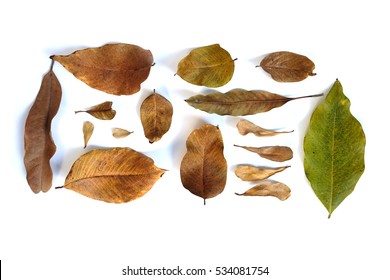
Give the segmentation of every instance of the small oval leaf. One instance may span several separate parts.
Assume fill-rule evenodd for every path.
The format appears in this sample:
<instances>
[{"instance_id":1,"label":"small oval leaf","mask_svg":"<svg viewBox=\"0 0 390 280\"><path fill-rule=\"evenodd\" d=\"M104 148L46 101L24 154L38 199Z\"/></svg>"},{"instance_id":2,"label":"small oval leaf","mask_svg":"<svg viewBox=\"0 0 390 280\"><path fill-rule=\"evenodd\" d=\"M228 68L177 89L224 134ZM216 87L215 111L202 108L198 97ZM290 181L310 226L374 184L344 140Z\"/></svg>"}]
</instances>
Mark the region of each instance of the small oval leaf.
<instances>
[{"instance_id":1,"label":"small oval leaf","mask_svg":"<svg viewBox=\"0 0 390 280\"><path fill-rule=\"evenodd\" d=\"M113 137L118 138L116 139L124 138L134 132L130 132L130 131L120 128L114 128L113 127L112 132Z\"/></svg>"},{"instance_id":2,"label":"small oval leaf","mask_svg":"<svg viewBox=\"0 0 390 280\"><path fill-rule=\"evenodd\" d=\"M276 168L272 168L258 167L246 165L241 165L236 168L235 173L237 177L244 181L252 181L263 180L268 178L277 173L284 171L285 169L290 167L291 166L287 166Z\"/></svg>"},{"instance_id":3,"label":"small oval leaf","mask_svg":"<svg viewBox=\"0 0 390 280\"><path fill-rule=\"evenodd\" d=\"M246 120L240 120L236 125L238 130L241 135L246 135L250 133L252 133L256 136L273 136L279 134L281 134L290 133L294 131L283 131L279 132L262 128L263 127L258 126L251 122Z\"/></svg>"},{"instance_id":4,"label":"small oval leaf","mask_svg":"<svg viewBox=\"0 0 390 280\"><path fill-rule=\"evenodd\" d=\"M245 192L241 194L236 193L237 195L242 196L272 196L276 197L282 201L283 201L290 197L291 192L290 188L286 185L282 183L274 181L265 181L251 188Z\"/></svg>"},{"instance_id":5,"label":"small oval leaf","mask_svg":"<svg viewBox=\"0 0 390 280\"><path fill-rule=\"evenodd\" d=\"M94 130L94 126L92 122L87 121L85 123L84 121L83 127L84 143L84 147L85 149L92 135Z\"/></svg>"},{"instance_id":6,"label":"small oval leaf","mask_svg":"<svg viewBox=\"0 0 390 280\"><path fill-rule=\"evenodd\" d=\"M278 146L258 147L250 147L246 146L234 145L234 146L246 149L247 150L256 153L261 157L274 161L281 162L288 160L290 160L293 156L293 152L290 147L282 146Z\"/></svg>"}]
</instances>

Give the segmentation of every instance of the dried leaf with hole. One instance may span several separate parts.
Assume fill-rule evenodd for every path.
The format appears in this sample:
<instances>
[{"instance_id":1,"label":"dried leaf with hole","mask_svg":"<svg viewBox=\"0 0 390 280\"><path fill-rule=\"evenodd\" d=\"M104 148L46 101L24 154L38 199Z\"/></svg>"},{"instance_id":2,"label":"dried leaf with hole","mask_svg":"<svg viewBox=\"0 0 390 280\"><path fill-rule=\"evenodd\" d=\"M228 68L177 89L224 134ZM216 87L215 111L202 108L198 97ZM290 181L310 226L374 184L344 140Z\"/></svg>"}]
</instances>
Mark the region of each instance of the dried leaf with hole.
<instances>
[{"instance_id":1,"label":"dried leaf with hole","mask_svg":"<svg viewBox=\"0 0 390 280\"><path fill-rule=\"evenodd\" d=\"M113 128L112 133L113 137L118 138L116 139L124 138L134 132L130 132L130 131L120 128Z\"/></svg>"},{"instance_id":2,"label":"dried leaf with hole","mask_svg":"<svg viewBox=\"0 0 390 280\"><path fill-rule=\"evenodd\" d=\"M274 80L280 82L296 82L301 81L305 79L309 76L317 75L313 72L315 65L310 59L305 56L291 52L283 51L271 53L267 56L261 61L260 66L268 73L269 73Z\"/></svg>"},{"instance_id":3,"label":"dried leaf with hole","mask_svg":"<svg viewBox=\"0 0 390 280\"><path fill-rule=\"evenodd\" d=\"M112 109L112 106L113 102L109 101L107 101L100 104L91 107L85 110L81 110L75 111L76 114L82 112L88 113L98 119L103 120L111 120L115 117L116 113L116 111Z\"/></svg>"},{"instance_id":4,"label":"dried leaf with hole","mask_svg":"<svg viewBox=\"0 0 390 280\"><path fill-rule=\"evenodd\" d=\"M83 123L83 127L84 143L84 147L85 149L92 135L94 130L94 126L92 122L87 121Z\"/></svg>"},{"instance_id":5,"label":"dried leaf with hole","mask_svg":"<svg viewBox=\"0 0 390 280\"><path fill-rule=\"evenodd\" d=\"M121 203L128 202L143 196L150 190L158 179L164 174L165 170L156 167L152 159L136 151L129 148L113 148L109 149L99 149L93 150L83 155L75 161L65 181L64 187L79 193L87 197L94 199L112 203Z\"/></svg>"},{"instance_id":6,"label":"dried leaf with hole","mask_svg":"<svg viewBox=\"0 0 390 280\"><path fill-rule=\"evenodd\" d=\"M234 72L234 61L230 55L225 49L221 48L219 44L212 45L201 47L194 49L185 57L179 62L178 66L177 75L189 83L201 86L213 87L219 87L224 85L230 81Z\"/></svg>"},{"instance_id":7,"label":"dried leaf with hole","mask_svg":"<svg viewBox=\"0 0 390 280\"><path fill-rule=\"evenodd\" d=\"M258 126L251 122L246 120L241 120L236 124L239 133L242 135L246 135L250 133L252 133L256 136L273 136L279 134L281 134L290 133L294 131L283 131L279 132L262 128L263 127Z\"/></svg>"},{"instance_id":8,"label":"dried leaf with hole","mask_svg":"<svg viewBox=\"0 0 390 280\"><path fill-rule=\"evenodd\" d=\"M282 201L283 201L290 197L291 192L290 188L286 185L282 183L274 181L265 181L251 188L245 192L241 194L236 193L237 195L242 196L272 196L276 197Z\"/></svg>"},{"instance_id":9,"label":"dried leaf with hole","mask_svg":"<svg viewBox=\"0 0 390 280\"><path fill-rule=\"evenodd\" d=\"M51 134L51 124L54 117L58 112L62 96L62 91L61 86L57 78L52 69L53 63L50 69L43 79L37 96L29 112L25 123L24 138L24 163L26 171L26 178L31 189L35 194L41 191L46 192L51 188L53 175L50 164L50 160L57 150Z\"/></svg>"},{"instance_id":10,"label":"dried leaf with hole","mask_svg":"<svg viewBox=\"0 0 390 280\"><path fill-rule=\"evenodd\" d=\"M195 130L190 134L186 142L187 151L181 162L180 173L182 183L185 188L195 195L201 197L205 200L216 196L224 190L227 177L227 164L223 152L224 147L221 133L219 128L210 124L206 124Z\"/></svg>"},{"instance_id":11,"label":"dried leaf with hole","mask_svg":"<svg viewBox=\"0 0 390 280\"><path fill-rule=\"evenodd\" d=\"M141 83L145 81L149 75L151 67L153 64L153 57L151 52L135 45L119 43L117 44L108 44L95 48L89 48L76 51L68 55L53 55L51 58L63 65L64 67L76 77L91 87L105 92L110 94L119 95L130 95L139 91Z\"/></svg>"},{"instance_id":12,"label":"dried leaf with hole","mask_svg":"<svg viewBox=\"0 0 390 280\"><path fill-rule=\"evenodd\" d=\"M268 178L277 173L281 172L290 167L290 166L279 167L277 168L262 167L258 167L246 165L241 165L236 167L235 173L237 177L244 181L252 181L263 180Z\"/></svg>"},{"instance_id":13,"label":"dried leaf with hole","mask_svg":"<svg viewBox=\"0 0 390 280\"><path fill-rule=\"evenodd\" d=\"M256 153L261 157L274 161L278 162L282 162L288 160L290 160L293 156L293 152L290 147L282 146L278 146L258 147L250 147L246 146L234 145L234 146L246 149L247 150Z\"/></svg>"},{"instance_id":14,"label":"dried leaf with hole","mask_svg":"<svg viewBox=\"0 0 390 280\"><path fill-rule=\"evenodd\" d=\"M305 98L322 96L322 94L313 95L291 98L286 97L276 94L264 91L254 90L249 91L241 89L233 89L226 93L216 92L206 95L196 95L191 97L185 101L194 108L210 113L214 113L220 115L227 115L238 116L251 115L268 111L275 108L279 107L292 100Z\"/></svg>"},{"instance_id":15,"label":"dried leaf with hole","mask_svg":"<svg viewBox=\"0 0 390 280\"><path fill-rule=\"evenodd\" d=\"M164 97L157 93L153 93L146 98L141 105L140 111L140 115L145 137L150 141L148 142L153 143L161 139L164 134L168 131L171 125L173 110L172 104Z\"/></svg>"}]
</instances>

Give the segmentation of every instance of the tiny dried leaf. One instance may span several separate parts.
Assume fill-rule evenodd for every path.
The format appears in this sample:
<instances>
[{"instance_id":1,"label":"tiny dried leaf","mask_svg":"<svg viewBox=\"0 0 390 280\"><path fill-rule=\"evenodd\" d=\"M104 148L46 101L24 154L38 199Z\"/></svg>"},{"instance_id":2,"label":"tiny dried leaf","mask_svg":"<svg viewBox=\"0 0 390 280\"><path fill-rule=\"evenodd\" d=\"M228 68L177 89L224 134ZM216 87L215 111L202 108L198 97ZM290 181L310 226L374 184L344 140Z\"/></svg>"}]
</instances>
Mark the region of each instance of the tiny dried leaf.
<instances>
[{"instance_id":1,"label":"tiny dried leaf","mask_svg":"<svg viewBox=\"0 0 390 280\"><path fill-rule=\"evenodd\" d=\"M257 136L273 136L279 134L290 133L294 131L285 131L279 132L262 128L263 127L258 126L251 122L246 120L240 120L236 125L238 130L241 135L246 135L250 133L252 133Z\"/></svg>"},{"instance_id":2,"label":"tiny dried leaf","mask_svg":"<svg viewBox=\"0 0 390 280\"><path fill-rule=\"evenodd\" d=\"M62 96L62 90L59 82L51 67L47 74L43 78L39 91L26 119L24 134L24 163L26 171L26 178L31 189L35 194L41 191L46 192L51 188L53 175L50 164L50 160L56 151L56 146L52 138L51 131L51 121L58 112Z\"/></svg>"},{"instance_id":3,"label":"tiny dried leaf","mask_svg":"<svg viewBox=\"0 0 390 280\"><path fill-rule=\"evenodd\" d=\"M171 125L173 110L172 104L164 97L157 93L153 93L146 98L141 105L140 112L141 121L143 128L145 136L151 144L161 139L164 134L168 131Z\"/></svg>"},{"instance_id":4,"label":"tiny dried leaf","mask_svg":"<svg viewBox=\"0 0 390 280\"><path fill-rule=\"evenodd\" d=\"M72 166L70 171L66 178L64 187L79 193L87 197L94 199L112 203L124 203L139 198L148 192L159 178L164 174L165 170L156 167L152 159L136 151L129 148L112 148L108 149L95 149L83 155L76 160Z\"/></svg>"},{"instance_id":5,"label":"tiny dried leaf","mask_svg":"<svg viewBox=\"0 0 390 280\"><path fill-rule=\"evenodd\" d=\"M219 87L224 85L230 81L234 72L234 61L230 55L225 49L221 48L219 44L215 44L194 49L185 57L179 62L177 73L182 79L192 84L210 87Z\"/></svg>"},{"instance_id":6,"label":"tiny dried leaf","mask_svg":"<svg viewBox=\"0 0 390 280\"><path fill-rule=\"evenodd\" d=\"M309 76L317 75L313 72L315 65L310 59L305 56L290 52L285 51L281 51L272 53L267 56L261 61L260 66L268 73L269 73L274 80L280 82L296 82L301 81L305 79Z\"/></svg>"},{"instance_id":7,"label":"tiny dried leaf","mask_svg":"<svg viewBox=\"0 0 390 280\"><path fill-rule=\"evenodd\" d=\"M109 101L107 101L100 104L91 107L85 110L79 110L74 112L77 113L84 112L93 116L98 119L103 120L111 120L115 117L116 113L116 111L112 109L112 106L113 102Z\"/></svg>"},{"instance_id":8,"label":"tiny dried leaf","mask_svg":"<svg viewBox=\"0 0 390 280\"><path fill-rule=\"evenodd\" d=\"M68 55L53 55L52 58L61 64L77 78L91 87L105 92L110 94L119 95L128 95L136 93L140 90L140 84L148 78L153 62L153 57L151 52L135 45L119 43L117 44L108 44L95 48L89 48L76 51Z\"/></svg>"},{"instance_id":9,"label":"tiny dried leaf","mask_svg":"<svg viewBox=\"0 0 390 280\"><path fill-rule=\"evenodd\" d=\"M263 180L268 178L277 173L284 171L285 169L290 167L291 166L287 166L276 168L270 168L258 167L246 165L241 165L236 168L235 173L237 177L244 181L252 181Z\"/></svg>"},{"instance_id":10,"label":"tiny dried leaf","mask_svg":"<svg viewBox=\"0 0 390 280\"><path fill-rule=\"evenodd\" d=\"M241 194L236 193L237 195L242 196L272 196L276 197L282 201L283 201L290 197L291 192L290 188L286 185L280 182L270 181L266 181L249 189L245 192Z\"/></svg>"},{"instance_id":11,"label":"tiny dried leaf","mask_svg":"<svg viewBox=\"0 0 390 280\"><path fill-rule=\"evenodd\" d=\"M112 133L113 137L120 139L118 138L124 138L134 132L130 132L130 131L120 128L113 128Z\"/></svg>"},{"instance_id":12,"label":"tiny dried leaf","mask_svg":"<svg viewBox=\"0 0 390 280\"><path fill-rule=\"evenodd\" d=\"M206 95L195 95L186 100L185 100L190 106L208 113L214 113L220 115L227 115L238 116L251 115L269 111L272 109L279 107L292 100L305 98L322 96L323 94L312 95L292 98L285 97L280 95L264 91L254 90L249 91L241 89L234 89L224 93L216 92Z\"/></svg>"},{"instance_id":13,"label":"tiny dried leaf","mask_svg":"<svg viewBox=\"0 0 390 280\"><path fill-rule=\"evenodd\" d=\"M92 135L94 130L94 126L92 122L87 121L83 123L83 127L84 143L84 147L85 149Z\"/></svg>"},{"instance_id":14,"label":"tiny dried leaf","mask_svg":"<svg viewBox=\"0 0 390 280\"><path fill-rule=\"evenodd\" d=\"M260 156L267 159L278 162L282 162L288 160L290 160L293 156L293 152L290 147L282 146L278 146L258 147L250 147L246 146L234 145L234 146L246 149L247 150L256 153Z\"/></svg>"}]
</instances>

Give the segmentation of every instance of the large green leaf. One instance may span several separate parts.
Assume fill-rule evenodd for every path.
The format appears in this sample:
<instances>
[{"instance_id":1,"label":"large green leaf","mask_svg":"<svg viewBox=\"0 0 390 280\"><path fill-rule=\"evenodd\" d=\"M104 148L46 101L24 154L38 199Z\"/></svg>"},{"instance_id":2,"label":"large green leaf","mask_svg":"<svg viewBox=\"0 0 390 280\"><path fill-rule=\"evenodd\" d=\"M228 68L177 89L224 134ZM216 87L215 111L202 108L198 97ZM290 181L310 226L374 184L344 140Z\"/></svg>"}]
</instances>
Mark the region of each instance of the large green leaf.
<instances>
[{"instance_id":1,"label":"large green leaf","mask_svg":"<svg viewBox=\"0 0 390 280\"><path fill-rule=\"evenodd\" d=\"M312 115L310 122L310 126L304 140L304 167L306 175L316 195L329 212L329 218L332 213L348 195L352 193L365 168L364 160L365 142L365 135L360 122L350 113L350 100L344 95L342 85L337 79L326 98L315 110Z\"/></svg>"}]
</instances>

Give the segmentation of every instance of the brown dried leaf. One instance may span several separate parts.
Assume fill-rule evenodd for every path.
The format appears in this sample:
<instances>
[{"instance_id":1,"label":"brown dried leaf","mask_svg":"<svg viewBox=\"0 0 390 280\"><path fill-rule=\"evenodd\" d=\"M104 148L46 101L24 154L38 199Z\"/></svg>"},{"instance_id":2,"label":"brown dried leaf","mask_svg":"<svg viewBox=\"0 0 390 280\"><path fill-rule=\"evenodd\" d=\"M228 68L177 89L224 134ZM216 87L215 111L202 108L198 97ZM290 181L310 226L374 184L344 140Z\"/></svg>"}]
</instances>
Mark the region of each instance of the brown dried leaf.
<instances>
[{"instance_id":1,"label":"brown dried leaf","mask_svg":"<svg viewBox=\"0 0 390 280\"><path fill-rule=\"evenodd\" d=\"M84 121L83 127L84 143L84 147L85 149L88 143L88 142L92 135L94 130L94 126L92 122L87 121L85 123Z\"/></svg>"},{"instance_id":2,"label":"brown dried leaf","mask_svg":"<svg viewBox=\"0 0 390 280\"><path fill-rule=\"evenodd\" d=\"M287 166L276 168L269 168L257 167L245 165L241 165L236 168L235 173L237 177L244 181L252 181L263 180L268 178L277 173L284 171L285 169L290 167L291 166Z\"/></svg>"},{"instance_id":3,"label":"brown dried leaf","mask_svg":"<svg viewBox=\"0 0 390 280\"><path fill-rule=\"evenodd\" d=\"M279 146L259 147L251 147L235 145L234 146L243 148L249 151L256 153L260 156L267 159L274 161L281 162L288 160L290 160L293 156L293 152L290 147L283 146Z\"/></svg>"},{"instance_id":4,"label":"brown dried leaf","mask_svg":"<svg viewBox=\"0 0 390 280\"><path fill-rule=\"evenodd\" d=\"M121 203L130 201L139 198L149 191L157 180L164 174L165 170L156 167L152 159L144 155L129 148L112 148L110 149L96 149L83 155L75 161L65 181L64 187L77 192L90 198L107 202L116 203Z\"/></svg>"},{"instance_id":5,"label":"brown dried leaf","mask_svg":"<svg viewBox=\"0 0 390 280\"><path fill-rule=\"evenodd\" d=\"M290 197L291 192L290 188L286 185L282 183L273 181L265 181L256 186L251 188L245 192L241 194L236 193L237 195L242 196L273 196L283 201Z\"/></svg>"},{"instance_id":6,"label":"brown dried leaf","mask_svg":"<svg viewBox=\"0 0 390 280\"><path fill-rule=\"evenodd\" d=\"M51 135L51 124L52 120L57 113L59 108L62 96L62 91L61 86L56 76L52 70L52 65L50 70L43 78L40 89L34 103L31 108L27 117L25 125L24 138L24 162L26 170L26 177L29 185L34 193L38 193L41 191L46 192L51 188L53 175L50 164L50 158L55 154L56 146Z\"/></svg>"},{"instance_id":7,"label":"brown dried leaf","mask_svg":"<svg viewBox=\"0 0 390 280\"><path fill-rule=\"evenodd\" d=\"M112 133L113 137L118 138L122 138L126 137L132 133L134 133L127 130L120 128L113 128Z\"/></svg>"},{"instance_id":8,"label":"brown dried leaf","mask_svg":"<svg viewBox=\"0 0 390 280\"><path fill-rule=\"evenodd\" d=\"M309 75L312 76L317 75L313 72L315 65L310 59L305 56L290 52L285 51L281 51L272 53L267 56L261 61L260 65L266 72L270 74L273 79L279 82L297 82L306 79Z\"/></svg>"},{"instance_id":9,"label":"brown dried leaf","mask_svg":"<svg viewBox=\"0 0 390 280\"><path fill-rule=\"evenodd\" d=\"M278 132L270 130L268 130L256 125L249 121L245 120L240 120L236 125L240 134L243 135L247 135L248 133L252 133L257 136L273 136L278 134L289 133L294 132L292 131L286 131Z\"/></svg>"},{"instance_id":10,"label":"brown dried leaf","mask_svg":"<svg viewBox=\"0 0 390 280\"><path fill-rule=\"evenodd\" d=\"M141 106L140 111L140 115L142 124L144 131L145 136L149 141L151 143L155 142L161 139L164 134L168 131L171 125L173 110L172 104L164 97L157 93L153 93L144 100Z\"/></svg>"},{"instance_id":11,"label":"brown dried leaf","mask_svg":"<svg viewBox=\"0 0 390 280\"><path fill-rule=\"evenodd\" d=\"M114 118L116 114L116 111L112 109L112 104L114 104L110 101L107 101L100 104L91 107L85 110L79 110L74 112L77 113L84 112L93 116L98 119L103 120L110 120Z\"/></svg>"},{"instance_id":12,"label":"brown dried leaf","mask_svg":"<svg viewBox=\"0 0 390 280\"><path fill-rule=\"evenodd\" d=\"M223 154L224 145L221 133L218 127L208 124L206 124L195 130L190 134L186 142L187 152L184 156L181 163L180 170L181 180L184 187L192 193L203 198L205 200L216 196L223 191L226 183L227 173L227 164Z\"/></svg>"},{"instance_id":13,"label":"brown dried leaf","mask_svg":"<svg viewBox=\"0 0 390 280\"><path fill-rule=\"evenodd\" d=\"M107 44L103 46L95 48L89 48L77 51L68 55L53 55L51 58L60 63L70 72L76 77L91 87L105 92L110 94L119 95L128 95L136 93L140 90L140 84L148 78L153 62L153 57L151 52L135 45L118 43L119 44Z\"/></svg>"}]
</instances>

